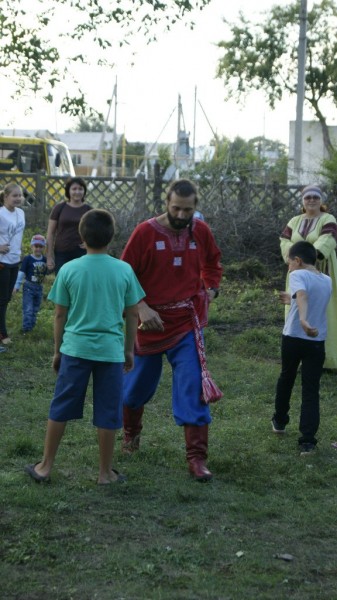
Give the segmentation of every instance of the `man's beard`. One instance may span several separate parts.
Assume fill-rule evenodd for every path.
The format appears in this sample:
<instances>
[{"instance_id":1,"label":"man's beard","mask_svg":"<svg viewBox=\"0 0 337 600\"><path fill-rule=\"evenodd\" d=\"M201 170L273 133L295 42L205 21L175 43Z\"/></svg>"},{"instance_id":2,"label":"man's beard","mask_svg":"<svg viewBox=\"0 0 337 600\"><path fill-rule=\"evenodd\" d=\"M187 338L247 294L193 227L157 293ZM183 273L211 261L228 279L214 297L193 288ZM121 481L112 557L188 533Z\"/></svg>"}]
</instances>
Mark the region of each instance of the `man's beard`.
<instances>
[{"instance_id":1,"label":"man's beard","mask_svg":"<svg viewBox=\"0 0 337 600\"><path fill-rule=\"evenodd\" d=\"M179 219L172 217L172 215L168 212L167 211L167 215L170 226L174 229L177 230L185 229L192 222L193 216L188 219Z\"/></svg>"}]
</instances>

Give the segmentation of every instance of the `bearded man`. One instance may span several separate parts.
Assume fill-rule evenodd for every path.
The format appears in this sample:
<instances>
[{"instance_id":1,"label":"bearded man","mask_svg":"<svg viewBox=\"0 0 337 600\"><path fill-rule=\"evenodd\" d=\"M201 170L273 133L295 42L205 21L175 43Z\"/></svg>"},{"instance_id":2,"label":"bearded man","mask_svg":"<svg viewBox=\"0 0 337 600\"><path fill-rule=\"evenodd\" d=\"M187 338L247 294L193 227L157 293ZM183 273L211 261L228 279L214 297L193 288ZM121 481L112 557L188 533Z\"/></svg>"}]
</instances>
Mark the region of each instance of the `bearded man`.
<instances>
[{"instance_id":1,"label":"bearded man","mask_svg":"<svg viewBox=\"0 0 337 600\"><path fill-rule=\"evenodd\" d=\"M132 266L147 296L138 304L139 324L136 345L134 370L124 375L124 428L123 449L124 453L131 453L139 449L144 406L154 395L161 376L163 355L165 354L172 368L172 409L176 424L184 428L187 458L190 474L199 481L208 481L213 477L206 465L208 445L208 426L211 421L209 403L218 400L222 394L210 377L206 365L202 330L207 324L208 306L217 296L222 273L220 262L220 251L207 224L194 216L198 200L196 186L187 179L173 181L167 192L165 213L141 223L136 227L125 248L121 258Z\"/></svg>"}]
</instances>

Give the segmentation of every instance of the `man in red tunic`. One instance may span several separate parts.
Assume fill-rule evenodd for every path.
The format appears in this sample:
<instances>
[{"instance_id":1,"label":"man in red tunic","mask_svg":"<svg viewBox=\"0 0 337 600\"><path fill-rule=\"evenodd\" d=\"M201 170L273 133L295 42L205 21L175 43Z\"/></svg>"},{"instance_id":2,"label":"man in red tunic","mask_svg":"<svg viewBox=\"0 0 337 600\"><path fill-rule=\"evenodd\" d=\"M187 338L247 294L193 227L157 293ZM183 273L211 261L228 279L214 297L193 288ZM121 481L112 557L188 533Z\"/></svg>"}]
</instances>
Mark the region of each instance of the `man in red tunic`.
<instances>
[{"instance_id":1,"label":"man in red tunic","mask_svg":"<svg viewBox=\"0 0 337 600\"><path fill-rule=\"evenodd\" d=\"M173 378L172 401L174 419L177 425L184 426L187 458L191 475L199 481L209 481L213 476L206 466L208 443L208 426L211 421L208 403L219 399L222 394L210 379L205 362L202 329L207 323L208 304L217 296L222 272L219 249L207 224L193 216L197 203L197 190L193 183L185 179L172 182L167 194L165 213L142 223L136 227L123 252L122 258L132 266L146 294L145 300L139 303L139 325L136 345L135 366L132 372L125 374L124 403L124 428L123 451L129 453L138 450L144 406L155 393L162 372L162 357L165 352L172 368Z\"/></svg>"}]
</instances>

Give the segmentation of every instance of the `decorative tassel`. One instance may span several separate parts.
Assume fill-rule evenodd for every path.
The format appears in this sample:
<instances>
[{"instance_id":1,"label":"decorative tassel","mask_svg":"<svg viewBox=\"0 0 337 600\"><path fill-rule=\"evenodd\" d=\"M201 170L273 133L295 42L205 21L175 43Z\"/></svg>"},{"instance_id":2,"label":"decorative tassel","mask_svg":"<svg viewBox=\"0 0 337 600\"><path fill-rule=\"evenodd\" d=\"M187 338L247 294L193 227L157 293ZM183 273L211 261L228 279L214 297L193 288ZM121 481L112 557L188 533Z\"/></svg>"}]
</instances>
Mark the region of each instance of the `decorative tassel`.
<instances>
[{"instance_id":1,"label":"decorative tassel","mask_svg":"<svg viewBox=\"0 0 337 600\"><path fill-rule=\"evenodd\" d=\"M210 374L207 370L202 373L202 391L201 400L204 404L215 403L223 397L223 393L221 391L212 379Z\"/></svg>"},{"instance_id":2,"label":"decorative tassel","mask_svg":"<svg viewBox=\"0 0 337 600\"><path fill-rule=\"evenodd\" d=\"M203 404L215 403L223 397L223 394L212 379L212 378L207 368L206 361L204 342L199 320L193 301L189 299L167 305L163 305L153 308L160 308L161 310L184 308L186 307L191 309L194 328L194 333L198 355L200 361L202 381L202 391L200 399ZM205 291L205 302L207 299L207 295Z\"/></svg>"}]
</instances>

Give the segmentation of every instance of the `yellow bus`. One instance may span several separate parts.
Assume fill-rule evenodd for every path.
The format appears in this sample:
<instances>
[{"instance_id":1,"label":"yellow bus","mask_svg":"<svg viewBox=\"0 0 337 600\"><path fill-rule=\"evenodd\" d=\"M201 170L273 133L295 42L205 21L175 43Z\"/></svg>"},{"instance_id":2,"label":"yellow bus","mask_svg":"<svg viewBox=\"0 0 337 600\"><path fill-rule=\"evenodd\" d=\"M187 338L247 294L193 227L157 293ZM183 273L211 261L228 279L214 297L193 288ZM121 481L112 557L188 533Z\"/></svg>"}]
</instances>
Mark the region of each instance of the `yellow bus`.
<instances>
[{"instance_id":1,"label":"yellow bus","mask_svg":"<svg viewBox=\"0 0 337 600\"><path fill-rule=\"evenodd\" d=\"M24 190L24 194L29 204L33 203L38 194L36 192L36 179L28 176L39 174L46 179L45 189L46 193L46 204L50 206L64 198L63 197L64 182L61 180L48 180L48 177L58 177L65 178L76 175L74 169L68 147L63 143L57 140L33 137L0 136L0 177L3 182L6 178L5 175L20 175L20 179Z\"/></svg>"}]
</instances>

